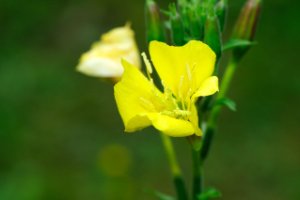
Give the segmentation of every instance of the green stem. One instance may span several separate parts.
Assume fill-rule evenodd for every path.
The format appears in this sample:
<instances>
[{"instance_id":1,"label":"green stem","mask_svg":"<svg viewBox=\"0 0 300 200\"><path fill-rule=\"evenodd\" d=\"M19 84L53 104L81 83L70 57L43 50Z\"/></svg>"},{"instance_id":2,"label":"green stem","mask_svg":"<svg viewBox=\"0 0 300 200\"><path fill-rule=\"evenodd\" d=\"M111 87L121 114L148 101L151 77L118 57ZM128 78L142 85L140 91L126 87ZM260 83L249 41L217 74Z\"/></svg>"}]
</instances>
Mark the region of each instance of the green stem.
<instances>
[{"instance_id":1,"label":"green stem","mask_svg":"<svg viewBox=\"0 0 300 200\"><path fill-rule=\"evenodd\" d=\"M192 153L193 167L193 199L196 200L198 199L198 197L201 193L203 189L202 171L202 165L199 158L199 151L192 149Z\"/></svg>"},{"instance_id":2,"label":"green stem","mask_svg":"<svg viewBox=\"0 0 300 200\"><path fill-rule=\"evenodd\" d=\"M179 200L188 200L188 197L184 182L182 177L180 168L177 160L176 155L171 139L167 136L165 134L161 133L161 137L163 144L166 153L168 158L175 187L178 199Z\"/></svg>"},{"instance_id":3,"label":"green stem","mask_svg":"<svg viewBox=\"0 0 300 200\"><path fill-rule=\"evenodd\" d=\"M232 57L228 64L228 65L225 72L223 76L223 79L221 84L220 91L218 94L217 98L219 99L225 97L229 89L230 84L236 70L237 66L237 60L233 57Z\"/></svg>"},{"instance_id":4,"label":"green stem","mask_svg":"<svg viewBox=\"0 0 300 200\"><path fill-rule=\"evenodd\" d=\"M201 159L203 162L206 158L208 154L211 144L212 139L216 128L217 120L221 110L221 105L215 105L212 110L210 114L208 119L207 126L203 140L203 145L201 151ZM230 86L231 81L233 77L237 67L237 60L232 57L228 64L228 65L225 72L223 76L223 79L220 87L220 91L217 96L216 101L220 100L226 96Z\"/></svg>"}]
</instances>

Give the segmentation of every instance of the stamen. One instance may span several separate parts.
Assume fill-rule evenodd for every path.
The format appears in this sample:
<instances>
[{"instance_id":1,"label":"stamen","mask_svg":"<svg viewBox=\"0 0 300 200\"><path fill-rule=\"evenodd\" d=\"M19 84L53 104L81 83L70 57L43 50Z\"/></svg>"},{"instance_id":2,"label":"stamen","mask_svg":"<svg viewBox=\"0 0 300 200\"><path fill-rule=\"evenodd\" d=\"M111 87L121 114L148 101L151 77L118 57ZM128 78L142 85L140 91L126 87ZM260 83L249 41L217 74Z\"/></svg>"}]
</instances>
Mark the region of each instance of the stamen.
<instances>
[{"instance_id":1,"label":"stamen","mask_svg":"<svg viewBox=\"0 0 300 200\"><path fill-rule=\"evenodd\" d=\"M139 99L141 103L142 106L146 109L150 111L155 111L155 107L152 102L142 97L139 98Z\"/></svg>"},{"instance_id":2,"label":"stamen","mask_svg":"<svg viewBox=\"0 0 300 200\"><path fill-rule=\"evenodd\" d=\"M150 80L153 85L153 80L151 76L152 72L153 72L150 62L147 57L144 51L142 54L141 53L143 59L146 66L146 70L148 79Z\"/></svg>"},{"instance_id":3,"label":"stamen","mask_svg":"<svg viewBox=\"0 0 300 200\"><path fill-rule=\"evenodd\" d=\"M186 99L188 110L190 110L191 106L191 101L190 97L192 96L192 90L190 87L187 93L187 98Z\"/></svg>"},{"instance_id":4,"label":"stamen","mask_svg":"<svg viewBox=\"0 0 300 200\"><path fill-rule=\"evenodd\" d=\"M192 113L190 111L184 110L176 110L172 111L174 112L176 116L181 118L185 119Z\"/></svg>"},{"instance_id":5,"label":"stamen","mask_svg":"<svg viewBox=\"0 0 300 200\"><path fill-rule=\"evenodd\" d=\"M192 75L191 70L188 63L186 64L186 68L187 76L190 83L192 79Z\"/></svg>"},{"instance_id":6,"label":"stamen","mask_svg":"<svg viewBox=\"0 0 300 200\"><path fill-rule=\"evenodd\" d=\"M193 63L191 70L193 74L196 67L196 63Z\"/></svg>"},{"instance_id":7,"label":"stamen","mask_svg":"<svg viewBox=\"0 0 300 200\"><path fill-rule=\"evenodd\" d=\"M167 87L166 86L163 80L161 80L161 83L164 89L165 91Z\"/></svg>"},{"instance_id":8,"label":"stamen","mask_svg":"<svg viewBox=\"0 0 300 200\"><path fill-rule=\"evenodd\" d=\"M166 115L172 117L176 117L175 113L171 111L165 110L166 111L162 111L161 114Z\"/></svg>"},{"instance_id":9,"label":"stamen","mask_svg":"<svg viewBox=\"0 0 300 200\"><path fill-rule=\"evenodd\" d=\"M174 109L179 109L177 102L173 95L173 93L169 88L165 87L164 90L164 98L166 105L170 105L166 107L173 109L176 108Z\"/></svg>"},{"instance_id":10,"label":"stamen","mask_svg":"<svg viewBox=\"0 0 300 200\"><path fill-rule=\"evenodd\" d=\"M194 86L197 81L197 75L195 76L192 75L196 73L194 72L196 68L196 65L198 64L194 63L193 64L191 68L190 68L192 76L191 85L190 83L190 88L193 88L194 90Z\"/></svg>"},{"instance_id":11,"label":"stamen","mask_svg":"<svg viewBox=\"0 0 300 200\"><path fill-rule=\"evenodd\" d=\"M181 78L180 79L178 89L178 95L181 102L182 108L185 109L184 101L182 95L182 91L183 87L182 89L183 85L184 77L183 75L179 77Z\"/></svg>"},{"instance_id":12,"label":"stamen","mask_svg":"<svg viewBox=\"0 0 300 200\"><path fill-rule=\"evenodd\" d=\"M179 98L181 98L181 94L182 96L181 92L183 85L184 77L182 74L180 77L178 88L178 92Z\"/></svg>"},{"instance_id":13,"label":"stamen","mask_svg":"<svg viewBox=\"0 0 300 200\"><path fill-rule=\"evenodd\" d=\"M161 114L166 115L171 117L180 118L178 119L183 119L187 120L191 113L190 111L183 110L177 109L176 110L170 111L166 110L161 112Z\"/></svg>"},{"instance_id":14,"label":"stamen","mask_svg":"<svg viewBox=\"0 0 300 200\"><path fill-rule=\"evenodd\" d=\"M146 66L147 73L152 74L153 72L152 67L148 58L147 59L147 54L146 56L145 52L144 52L141 54L143 59Z\"/></svg>"}]
</instances>

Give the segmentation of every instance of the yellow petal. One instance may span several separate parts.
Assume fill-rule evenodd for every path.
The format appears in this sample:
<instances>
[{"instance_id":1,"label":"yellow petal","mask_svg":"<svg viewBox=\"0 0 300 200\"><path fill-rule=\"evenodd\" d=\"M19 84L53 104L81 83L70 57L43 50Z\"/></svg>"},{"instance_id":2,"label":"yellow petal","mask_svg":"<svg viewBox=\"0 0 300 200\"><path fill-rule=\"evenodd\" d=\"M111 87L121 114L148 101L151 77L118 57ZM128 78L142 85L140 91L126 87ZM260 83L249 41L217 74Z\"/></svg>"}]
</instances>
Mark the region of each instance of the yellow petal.
<instances>
[{"instance_id":1,"label":"yellow petal","mask_svg":"<svg viewBox=\"0 0 300 200\"><path fill-rule=\"evenodd\" d=\"M186 95L189 89L193 90L189 92L193 92L199 88L202 82L212 74L214 70L214 66L216 57L214 53L209 46L200 41L192 40L185 45L180 47L170 46L162 42L152 41L149 48L150 53L153 64L164 84L167 88L171 89L173 93L177 96L183 95L182 96Z\"/></svg>"},{"instance_id":2,"label":"yellow petal","mask_svg":"<svg viewBox=\"0 0 300 200\"><path fill-rule=\"evenodd\" d=\"M193 105L192 103L191 108L191 114L189 118L190 121L194 127L195 131L195 134L198 136L202 136L202 134L203 134L201 129L199 128L198 115L197 109L194 103Z\"/></svg>"},{"instance_id":3,"label":"yellow petal","mask_svg":"<svg viewBox=\"0 0 300 200\"><path fill-rule=\"evenodd\" d=\"M178 137L183 137L187 136L192 135L196 132L195 131L194 127L191 122L185 120L179 119L174 118L169 116L160 114L159 113L155 113L153 114L149 114L149 118L152 122L152 125L157 129L163 133L169 136Z\"/></svg>"},{"instance_id":4,"label":"yellow petal","mask_svg":"<svg viewBox=\"0 0 300 200\"><path fill-rule=\"evenodd\" d=\"M151 125L150 121L147 117L148 113L155 112L160 107L159 103L159 99L161 94L145 76L135 67L130 64L126 61L122 61L124 68L124 73L122 78L120 82L115 85L114 89L115 97L118 109L123 121L127 132L132 132Z\"/></svg>"},{"instance_id":5,"label":"yellow petal","mask_svg":"<svg viewBox=\"0 0 300 200\"><path fill-rule=\"evenodd\" d=\"M130 24L126 24L125 26L121 27L117 27L104 34L101 36L101 40L106 43L117 43L125 41L132 41L130 40L134 37L134 33L133 31L130 27Z\"/></svg>"},{"instance_id":6,"label":"yellow petal","mask_svg":"<svg viewBox=\"0 0 300 200\"><path fill-rule=\"evenodd\" d=\"M88 59L82 60L78 66L77 67L77 71L89 76L100 77L119 77L123 74L123 69L121 65L120 60L115 60L107 58L101 57L89 57Z\"/></svg>"},{"instance_id":7,"label":"yellow petal","mask_svg":"<svg viewBox=\"0 0 300 200\"><path fill-rule=\"evenodd\" d=\"M107 33L103 34L100 41L94 43L89 51L85 53L81 56L80 61L77 67L78 71L87 75L97 77L106 77L117 78L121 76L123 72L123 68L121 64L121 59L126 59L136 67L140 68L140 57L134 38L134 33L127 24L125 27L120 27L113 29Z\"/></svg>"},{"instance_id":8,"label":"yellow petal","mask_svg":"<svg viewBox=\"0 0 300 200\"><path fill-rule=\"evenodd\" d=\"M148 117L149 113L145 112L146 113L141 113L136 115L133 117L129 119L125 125L125 132L134 132L138 130L142 129L151 125L152 123Z\"/></svg>"},{"instance_id":9,"label":"yellow petal","mask_svg":"<svg viewBox=\"0 0 300 200\"><path fill-rule=\"evenodd\" d=\"M195 98L201 96L207 96L212 95L218 91L219 91L218 82L218 78L216 76L212 76L204 80L200 87L193 96L193 98Z\"/></svg>"}]
</instances>

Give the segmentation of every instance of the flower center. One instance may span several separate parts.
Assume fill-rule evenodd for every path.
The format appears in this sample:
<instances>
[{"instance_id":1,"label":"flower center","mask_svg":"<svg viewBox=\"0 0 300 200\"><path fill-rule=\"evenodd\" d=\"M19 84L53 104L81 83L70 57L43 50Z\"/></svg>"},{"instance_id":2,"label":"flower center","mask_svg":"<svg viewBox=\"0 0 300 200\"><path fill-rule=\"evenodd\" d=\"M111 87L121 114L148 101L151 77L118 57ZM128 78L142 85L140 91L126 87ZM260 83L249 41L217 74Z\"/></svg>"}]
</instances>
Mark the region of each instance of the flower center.
<instances>
[{"instance_id":1,"label":"flower center","mask_svg":"<svg viewBox=\"0 0 300 200\"><path fill-rule=\"evenodd\" d=\"M188 86L191 86L193 77L192 73L194 69L194 66L190 67L187 63L186 68L186 74L181 76L179 82L178 92L178 96L175 96L171 90L165 86L166 85L162 82L163 88L164 86L164 91L163 95L154 93L155 97L153 101L148 100L144 98L140 98L140 102L143 106L145 108L151 112L158 112L165 115L179 119L189 120L191 113L190 109L191 103L190 97L191 91L189 87L187 94L182 94L184 81L188 81ZM146 66L146 70L147 76L149 80L155 88L151 75L153 71L150 62L147 57L143 51L142 57Z\"/></svg>"},{"instance_id":2,"label":"flower center","mask_svg":"<svg viewBox=\"0 0 300 200\"><path fill-rule=\"evenodd\" d=\"M164 95L164 99L163 99L165 106L166 104L165 109L160 113L176 118L181 119L188 120L189 117L191 113L189 110L189 106L187 106L185 102L174 97L173 92L172 94L171 90L165 88Z\"/></svg>"}]
</instances>

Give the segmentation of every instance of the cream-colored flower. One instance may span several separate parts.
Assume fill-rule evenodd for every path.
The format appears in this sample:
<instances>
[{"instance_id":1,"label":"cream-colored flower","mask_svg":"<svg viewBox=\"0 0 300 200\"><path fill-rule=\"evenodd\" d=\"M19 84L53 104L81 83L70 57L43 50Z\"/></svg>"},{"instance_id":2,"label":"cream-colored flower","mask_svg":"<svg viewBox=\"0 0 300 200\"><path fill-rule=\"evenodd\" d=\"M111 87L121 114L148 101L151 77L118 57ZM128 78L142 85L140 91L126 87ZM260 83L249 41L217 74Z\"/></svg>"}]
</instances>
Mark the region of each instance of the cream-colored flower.
<instances>
[{"instance_id":1,"label":"cream-colored flower","mask_svg":"<svg viewBox=\"0 0 300 200\"><path fill-rule=\"evenodd\" d=\"M138 49L136 43L134 39L134 33L128 24L122 27L115 28L108 32L102 35L100 41L94 43L89 51L83 54L80 59L79 65L77 66L77 70L82 73L90 76L108 78L118 78L122 76L123 72L123 68L121 63L121 59L125 59L129 62L135 66L140 68L140 57Z\"/></svg>"}]
</instances>

